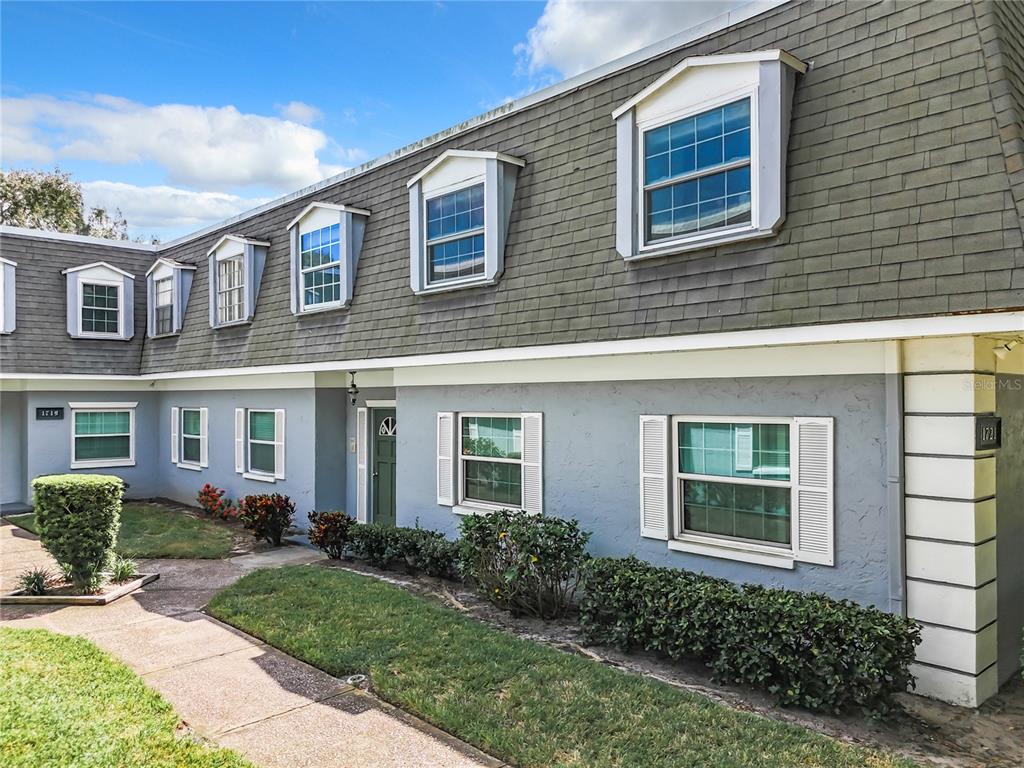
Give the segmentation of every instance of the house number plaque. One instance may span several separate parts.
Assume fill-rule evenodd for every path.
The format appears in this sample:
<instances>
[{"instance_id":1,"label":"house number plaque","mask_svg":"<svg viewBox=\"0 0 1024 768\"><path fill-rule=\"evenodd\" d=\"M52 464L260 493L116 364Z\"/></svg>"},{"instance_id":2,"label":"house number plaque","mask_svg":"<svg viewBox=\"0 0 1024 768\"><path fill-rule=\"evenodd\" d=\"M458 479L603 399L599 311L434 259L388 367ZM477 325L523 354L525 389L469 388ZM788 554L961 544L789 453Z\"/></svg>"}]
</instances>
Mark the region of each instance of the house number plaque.
<instances>
[{"instance_id":1,"label":"house number plaque","mask_svg":"<svg viewBox=\"0 0 1024 768\"><path fill-rule=\"evenodd\" d=\"M36 420L64 420L64 407L36 407Z\"/></svg>"},{"instance_id":2,"label":"house number plaque","mask_svg":"<svg viewBox=\"0 0 1024 768\"><path fill-rule=\"evenodd\" d=\"M975 416L975 450L981 451L997 449L1001 447L1001 418L996 416Z\"/></svg>"}]
</instances>

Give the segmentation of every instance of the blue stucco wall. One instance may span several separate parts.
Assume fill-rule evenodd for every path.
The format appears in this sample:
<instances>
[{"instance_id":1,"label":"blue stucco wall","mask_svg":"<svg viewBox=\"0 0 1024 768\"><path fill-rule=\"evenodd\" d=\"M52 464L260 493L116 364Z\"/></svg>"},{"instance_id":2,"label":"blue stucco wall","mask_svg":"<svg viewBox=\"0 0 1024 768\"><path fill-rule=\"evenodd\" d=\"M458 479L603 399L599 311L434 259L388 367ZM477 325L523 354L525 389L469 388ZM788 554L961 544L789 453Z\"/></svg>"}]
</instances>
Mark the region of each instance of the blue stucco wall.
<instances>
[{"instance_id":1,"label":"blue stucco wall","mask_svg":"<svg viewBox=\"0 0 1024 768\"><path fill-rule=\"evenodd\" d=\"M544 513L577 519L593 534L589 549L596 555L622 556L633 553L657 565L681 567L731 579L822 592L887 609L889 605L884 375L606 383L420 387L398 388L398 524L412 526L417 518L423 526L455 535L459 517L435 503L435 420L437 411L539 411L544 413ZM638 416L647 413L741 416L831 416L835 418L836 567L798 563L793 571L669 551L664 542L639 537Z\"/></svg>"},{"instance_id":2,"label":"blue stucco wall","mask_svg":"<svg viewBox=\"0 0 1024 768\"><path fill-rule=\"evenodd\" d=\"M25 425L25 500L31 500L30 480L38 475L70 472L117 475L129 484L127 498L145 498L157 495L160 490L159 478L154 469L158 452L158 432L151 427L155 422L158 406L158 397L156 393L137 390L105 393L88 391L64 392L27 392L24 399ZM72 422L69 402L95 402L100 403L137 402L136 415L135 466L88 469L71 469L71 436ZM65 416L63 420L38 421L34 418L36 407L65 407Z\"/></svg>"},{"instance_id":3,"label":"blue stucco wall","mask_svg":"<svg viewBox=\"0 0 1024 768\"><path fill-rule=\"evenodd\" d=\"M334 494L318 500L316 478L318 466L317 393L312 389L256 389L252 390L179 391L159 393L159 424L152 430L160 434L157 452L158 495L194 505L198 491L206 481L225 489L232 499L255 493L279 493L288 495L296 504L296 525L306 528L308 512L318 506L326 508L337 504L342 490L337 484L325 486L324 494ZM239 408L282 409L286 410L285 479L270 483L247 479L234 471L234 409ZM205 407L209 409L209 467L199 471L179 467L170 462L170 410L173 406L194 408ZM331 397L325 394L325 406L320 412L323 422L321 435L329 433L333 416L327 405ZM326 471L331 452L319 441L325 451L319 465ZM343 415L338 422L337 432L344 433Z\"/></svg>"},{"instance_id":4,"label":"blue stucco wall","mask_svg":"<svg viewBox=\"0 0 1024 768\"><path fill-rule=\"evenodd\" d=\"M1012 677L1020 665L1022 628L1024 624L1024 559L1020 554L1024 548L1024 375L998 375L996 379L997 392L996 396L997 412L1002 418L1002 447L996 452L997 504L997 548L996 559L998 567L997 593L999 681L1003 682Z\"/></svg>"},{"instance_id":5,"label":"blue stucco wall","mask_svg":"<svg viewBox=\"0 0 1024 768\"><path fill-rule=\"evenodd\" d=\"M24 446L25 396L23 392L0 392L0 503L5 504L24 502L26 493L24 465Z\"/></svg>"}]
</instances>

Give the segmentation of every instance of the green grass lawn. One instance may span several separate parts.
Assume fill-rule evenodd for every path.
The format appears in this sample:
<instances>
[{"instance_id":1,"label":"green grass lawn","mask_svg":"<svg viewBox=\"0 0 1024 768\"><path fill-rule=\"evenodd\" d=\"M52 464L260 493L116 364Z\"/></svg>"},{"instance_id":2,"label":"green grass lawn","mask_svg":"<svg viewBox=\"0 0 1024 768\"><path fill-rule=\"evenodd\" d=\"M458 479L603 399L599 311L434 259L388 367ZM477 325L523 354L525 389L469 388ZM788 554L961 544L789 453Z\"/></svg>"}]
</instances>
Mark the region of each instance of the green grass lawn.
<instances>
[{"instance_id":1,"label":"green grass lawn","mask_svg":"<svg viewBox=\"0 0 1024 768\"><path fill-rule=\"evenodd\" d=\"M342 678L355 673L370 673L375 690L388 701L518 767L601 768L671 768L719 766L905 766L911 763L841 743L801 728L730 709L701 696L503 633L378 580L340 570L305 566L253 572L213 598L208 608L214 615L303 660Z\"/></svg>"},{"instance_id":2,"label":"green grass lawn","mask_svg":"<svg viewBox=\"0 0 1024 768\"><path fill-rule=\"evenodd\" d=\"M117 545L117 552L126 557L149 558L188 558L215 559L227 556L232 551L233 537L232 530L217 522L193 517L158 504L142 503L126 503L123 507ZM33 533L38 533L33 513L11 516L7 520Z\"/></svg>"},{"instance_id":3,"label":"green grass lawn","mask_svg":"<svg viewBox=\"0 0 1024 768\"><path fill-rule=\"evenodd\" d=\"M44 630L0 628L0 762L7 768L51 768L57 766L89 768L251 768L250 764L236 753L176 736L179 719L171 707L126 666L116 661L85 639L58 635Z\"/></svg>"}]
</instances>

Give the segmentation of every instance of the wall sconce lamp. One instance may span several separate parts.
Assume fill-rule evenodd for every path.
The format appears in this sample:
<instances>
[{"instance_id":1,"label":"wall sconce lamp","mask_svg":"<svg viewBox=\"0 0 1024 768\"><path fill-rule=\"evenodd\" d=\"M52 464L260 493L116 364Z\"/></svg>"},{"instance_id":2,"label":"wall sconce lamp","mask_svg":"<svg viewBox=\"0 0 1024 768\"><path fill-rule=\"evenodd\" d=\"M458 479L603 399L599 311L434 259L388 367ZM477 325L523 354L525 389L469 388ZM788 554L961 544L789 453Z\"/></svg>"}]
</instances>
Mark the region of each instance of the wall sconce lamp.
<instances>
[{"instance_id":1,"label":"wall sconce lamp","mask_svg":"<svg viewBox=\"0 0 1024 768\"><path fill-rule=\"evenodd\" d=\"M1000 360L1004 360L1009 353L1016 347L1021 344L1021 338L1018 337L995 347L993 351L996 357Z\"/></svg>"},{"instance_id":2,"label":"wall sconce lamp","mask_svg":"<svg viewBox=\"0 0 1024 768\"><path fill-rule=\"evenodd\" d=\"M354 371L349 371L350 379L350 384L346 391L350 396L352 405L356 405L357 401L357 395L359 394L359 390L356 384L355 378L356 372Z\"/></svg>"}]
</instances>

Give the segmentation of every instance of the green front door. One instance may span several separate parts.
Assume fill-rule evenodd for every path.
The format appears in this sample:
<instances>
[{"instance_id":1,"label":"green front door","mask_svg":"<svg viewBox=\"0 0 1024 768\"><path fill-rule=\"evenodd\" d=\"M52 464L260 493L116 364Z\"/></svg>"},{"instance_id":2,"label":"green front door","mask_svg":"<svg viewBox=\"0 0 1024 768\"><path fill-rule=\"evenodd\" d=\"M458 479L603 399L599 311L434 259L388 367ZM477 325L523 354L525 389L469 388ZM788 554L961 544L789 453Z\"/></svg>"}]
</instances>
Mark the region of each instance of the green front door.
<instances>
[{"instance_id":1,"label":"green front door","mask_svg":"<svg viewBox=\"0 0 1024 768\"><path fill-rule=\"evenodd\" d=\"M395 409L373 409L373 456L372 479L372 502L373 522L392 526L396 524L395 494L396 490L396 446L397 426Z\"/></svg>"}]
</instances>

